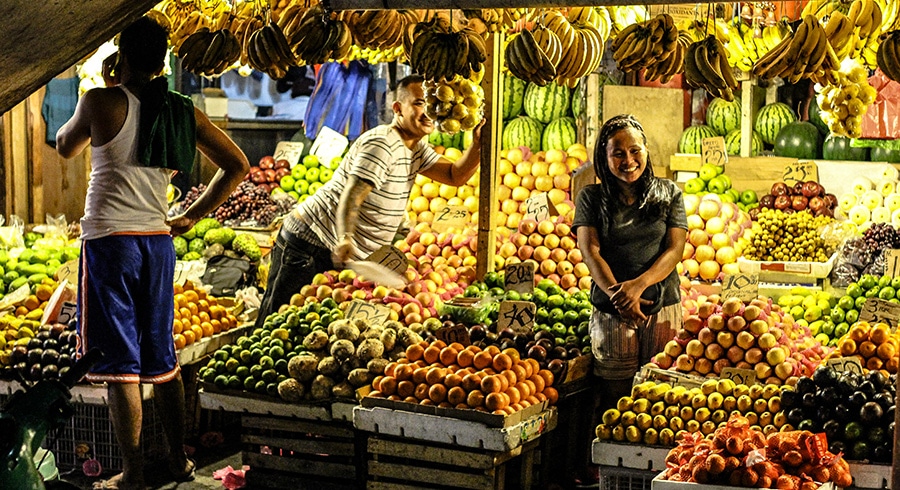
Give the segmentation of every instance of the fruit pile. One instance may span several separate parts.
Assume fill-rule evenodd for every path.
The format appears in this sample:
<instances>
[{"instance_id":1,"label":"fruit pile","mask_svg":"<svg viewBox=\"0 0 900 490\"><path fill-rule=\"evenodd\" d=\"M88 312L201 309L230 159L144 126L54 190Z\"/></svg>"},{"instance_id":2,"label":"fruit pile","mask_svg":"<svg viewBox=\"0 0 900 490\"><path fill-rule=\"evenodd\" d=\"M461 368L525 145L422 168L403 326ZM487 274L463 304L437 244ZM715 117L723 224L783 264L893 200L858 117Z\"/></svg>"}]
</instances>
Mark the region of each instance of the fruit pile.
<instances>
[{"instance_id":1,"label":"fruit pile","mask_svg":"<svg viewBox=\"0 0 900 490\"><path fill-rule=\"evenodd\" d=\"M841 456L819 449L815 441L816 436L810 431L791 431L772 433L767 436L758 430L751 429L747 419L739 415L731 416L726 425L716 430L710 438L688 437L681 441L678 446L670 451L666 458L667 469L661 478L666 480L743 487L815 490L824 482L834 482L836 486L846 487L852 484L849 465ZM755 458L757 454L765 454L764 458Z\"/></svg>"},{"instance_id":2,"label":"fruit pile","mask_svg":"<svg viewBox=\"0 0 900 490\"><path fill-rule=\"evenodd\" d=\"M410 192L407 210L409 221L416 224L421 223L431 224L437 215L450 206L463 206L471 214L467 226L474 228L478 221L479 191L479 174L477 171L463 186L454 186L434 181L423 175L417 174ZM455 162L462 154L461 150L451 147L447 147L439 151L445 158ZM457 229L451 229L448 231L462 231Z\"/></svg>"},{"instance_id":3,"label":"fruit pile","mask_svg":"<svg viewBox=\"0 0 900 490\"><path fill-rule=\"evenodd\" d=\"M334 157L327 165L321 163L316 155L309 154L303 157L301 162L293 166L287 174L281 176L276 186L270 189L274 199L283 192L291 196L296 202L302 202L317 191L321 186L330 181L341 160L339 156Z\"/></svg>"},{"instance_id":4,"label":"fruit pile","mask_svg":"<svg viewBox=\"0 0 900 490\"><path fill-rule=\"evenodd\" d=\"M719 296L713 295L700 302L689 300L683 301L686 311L683 327L676 332L676 337L665 345L664 351L655 355L654 362L662 368L702 376L718 376L726 366L754 370L759 381L769 384L789 384L795 376L810 375L826 353L821 344L810 335L809 330L793 323L793 319L782 312L780 307L771 305L771 300L758 299L746 304L735 298L730 298L719 304Z\"/></svg>"},{"instance_id":5,"label":"fruit pile","mask_svg":"<svg viewBox=\"0 0 900 490\"><path fill-rule=\"evenodd\" d=\"M898 176L898 170L888 163L883 169L880 179L874 181L866 176L857 176L852 183L852 190L840 196L838 202L841 213L840 217L844 217L864 230L876 223L888 223L895 227L900 226L900 192Z\"/></svg>"},{"instance_id":6,"label":"fruit pile","mask_svg":"<svg viewBox=\"0 0 900 490\"><path fill-rule=\"evenodd\" d=\"M549 370L541 369L535 359L521 359L515 349L500 350L497 346L488 346L483 350L473 345L465 347L457 343L447 344L437 339L432 343L422 342L408 345L405 357L386 365L383 376L376 377L372 382L373 391L366 395L417 404L463 409L472 409L502 415L507 415L545 401L554 405L558 398L558 391L552 387L555 378Z\"/></svg>"},{"instance_id":7,"label":"fruit pile","mask_svg":"<svg viewBox=\"0 0 900 490\"><path fill-rule=\"evenodd\" d=\"M735 203L743 212L758 206L756 191L746 190L742 192L733 189L730 177L723 172L725 167L706 163L701 166L698 177L689 179L684 185L684 194L694 194L702 196L709 193L716 194L722 202Z\"/></svg>"},{"instance_id":8,"label":"fruit pile","mask_svg":"<svg viewBox=\"0 0 900 490\"><path fill-rule=\"evenodd\" d=\"M174 307L173 336L176 349L182 348L202 339L236 327L238 323L236 317L223 306L219 305L216 297L207 294L205 290L194 286L189 280L183 285L174 284Z\"/></svg>"},{"instance_id":9,"label":"fruit pile","mask_svg":"<svg viewBox=\"0 0 900 490\"><path fill-rule=\"evenodd\" d=\"M792 213L807 210L815 216L823 215L832 217L839 202L835 195L827 193L822 185L814 181L798 182L791 187L783 182L777 182L772 185L769 193L760 198L760 208L781 210L787 213ZM755 220L757 216L752 216Z\"/></svg>"},{"instance_id":10,"label":"fruit pile","mask_svg":"<svg viewBox=\"0 0 900 490\"><path fill-rule=\"evenodd\" d=\"M872 371L880 371L885 377L891 374L897 374L900 363L900 334L891 331L890 327L884 323L878 323L871 325L863 320L852 324L847 333L840 337L837 342L837 349L826 358L849 357L857 357L864 370Z\"/></svg>"},{"instance_id":11,"label":"fruit pile","mask_svg":"<svg viewBox=\"0 0 900 490\"><path fill-rule=\"evenodd\" d=\"M844 321L843 311L838 308L839 299L826 291L813 291L801 286L791 288L789 294L784 294L778 298L777 302L787 314L791 315L796 324L809 328L811 334L824 346L836 346L839 336L835 331L837 325Z\"/></svg>"},{"instance_id":12,"label":"fruit pile","mask_svg":"<svg viewBox=\"0 0 900 490\"><path fill-rule=\"evenodd\" d=\"M843 337L849 330L850 326L857 322L864 304L869 297L879 298L896 303L900 301L897 296L900 291L900 278L895 279L888 276L878 276L870 274L862 274L858 280L847 285L844 296L838 299L838 303L832 310L830 317L835 324L834 337Z\"/></svg>"},{"instance_id":13,"label":"fruit pile","mask_svg":"<svg viewBox=\"0 0 900 490\"><path fill-rule=\"evenodd\" d=\"M273 199L268 190L249 181L245 181L240 183L225 202L214 211L213 216L221 223L237 226L268 226L277 217L285 214L291 210L295 203L292 199ZM204 183L197 186L192 187L186 194L179 207L180 210L186 210L207 189Z\"/></svg>"},{"instance_id":14,"label":"fruit pile","mask_svg":"<svg viewBox=\"0 0 900 490\"><path fill-rule=\"evenodd\" d=\"M33 336L23 336L24 342L17 342L7 351L0 351L0 373L6 378L14 371L23 379L35 382L44 379L56 379L67 372L75 359L75 351L78 341L78 337L74 329L62 324L44 324L36 327ZM19 331L29 329L29 327L21 327Z\"/></svg>"},{"instance_id":15,"label":"fruit pile","mask_svg":"<svg viewBox=\"0 0 900 490\"><path fill-rule=\"evenodd\" d=\"M530 218L520 221L516 232L512 234L507 242L501 244L498 251L499 258L503 260L502 269L507 265L530 261L534 264L536 282L547 278L562 288L572 294L580 290L590 288L590 273L577 246L574 235L566 218L561 216L554 219L546 219L539 222Z\"/></svg>"},{"instance_id":16,"label":"fruit pile","mask_svg":"<svg viewBox=\"0 0 900 490\"><path fill-rule=\"evenodd\" d=\"M868 83L868 71L856 60L852 58L847 58L842 61L839 69L836 74L837 78L836 83L832 82L818 88L817 102L821 110L821 117L832 133L858 139L861 135L861 125L862 119L877 95L877 90Z\"/></svg>"},{"instance_id":17,"label":"fruit pile","mask_svg":"<svg viewBox=\"0 0 900 490\"><path fill-rule=\"evenodd\" d=\"M289 175L291 171L289 161L282 159L277 160L272 156L268 155L261 158L257 166L251 166L249 173L245 176L245 180L248 180L270 192L274 189L279 187L279 183L282 177Z\"/></svg>"},{"instance_id":18,"label":"fruit pile","mask_svg":"<svg viewBox=\"0 0 900 490\"><path fill-rule=\"evenodd\" d=\"M50 286L50 293L55 289L56 283L53 278L61 264L79 258L79 248L68 246L48 248L34 243L31 247L25 248L16 256L5 250L0 249L0 298L18 289L22 286L28 284L31 290L31 294L37 294L41 288L41 296L45 296L45 288ZM46 295L41 301L48 299L50 295Z\"/></svg>"},{"instance_id":19,"label":"fruit pile","mask_svg":"<svg viewBox=\"0 0 900 490\"><path fill-rule=\"evenodd\" d=\"M815 216L808 210L790 213L786 210L763 208L759 212L751 228L750 244L744 249L744 257L750 260L767 261L827 262L834 250L824 237L821 229L833 222L833 218L823 215Z\"/></svg>"},{"instance_id":20,"label":"fruit pile","mask_svg":"<svg viewBox=\"0 0 900 490\"><path fill-rule=\"evenodd\" d=\"M739 273L737 259L747 245L750 234L751 221L748 213L739 209L734 203L721 201L720 197L714 194L707 194L702 197L687 193L683 198L687 215L688 235L681 262L676 267L679 274L683 274L690 278L711 281L722 278L722 274L729 275Z\"/></svg>"},{"instance_id":21,"label":"fruit pile","mask_svg":"<svg viewBox=\"0 0 900 490\"><path fill-rule=\"evenodd\" d=\"M895 375L888 377L876 370L864 375L846 372L840 373L829 367L824 366L816 369L812 377L800 377L794 391L782 393L781 405L788 422L799 429L825 433L831 453L843 453L851 460L868 460L880 463L891 462L894 427L895 395Z\"/></svg>"},{"instance_id":22,"label":"fruit pile","mask_svg":"<svg viewBox=\"0 0 900 490\"><path fill-rule=\"evenodd\" d=\"M474 72L470 79L457 75L448 81L441 80L437 81L426 80L424 84L426 99L426 114L436 122L436 127L441 133L455 134L461 131L469 131L474 129L483 118L484 106L483 98L485 93L479 83L484 71Z\"/></svg>"},{"instance_id":23,"label":"fruit pile","mask_svg":"<svg viewBox=\"0 0 900 490\"><path fill-rule=\"evenodd\" d=\"M727 379L705 381L698 387L673 386L664 382L646 381L633 387L631 395L618 400L617 407L604 412L601 423L595 429L597 437L603 440L625 441L650 445L675 446L676 442L693 433L711 434L716 430L725 426L730 415L736 412L747 418L749 424L754 428L768 434L784 430L793 430L780 410L783 393L791 390L775 384L746 386Z\"/></svg>"},{"instance_id":24,"label":"fruit pile","mask_svg":"<svg viewBox=\"0 0 900 490\"><path fill-rule=\"evenodd\" d=\"M261 250L257 242L251 235L243 233L238 234L231 227L223 227L221 223L214 218L202 218L187 232L172 239L177 259L186 261L197 260L204 257L208 259L223 254L237 258L242 255L254 262L261 258Z\"/></svg>"}]
</instances>

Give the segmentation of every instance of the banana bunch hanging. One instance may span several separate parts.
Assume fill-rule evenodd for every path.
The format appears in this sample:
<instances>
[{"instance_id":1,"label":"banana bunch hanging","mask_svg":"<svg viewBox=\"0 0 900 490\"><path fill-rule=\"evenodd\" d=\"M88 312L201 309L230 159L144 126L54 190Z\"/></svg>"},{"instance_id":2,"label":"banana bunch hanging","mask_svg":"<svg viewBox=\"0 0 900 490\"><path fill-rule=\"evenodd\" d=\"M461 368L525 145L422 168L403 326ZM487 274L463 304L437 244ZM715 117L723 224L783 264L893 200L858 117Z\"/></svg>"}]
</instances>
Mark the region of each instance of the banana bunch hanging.
<instances>
[{"instance_id":1,"label":"banana bunch hanging","mask_svg":"<svg viewBox=\"0 0 900 490\"><path fill-rule=\"evenodd\" d=\"M336 18L330 13L326 12L319 3L305 12L298 28L288 41L290 48L296 55L298 61L304 64L311 65L323 63L331 59L339 61L348 57L353 40L352 33L345 22Z\"/></svg>"},{"instance_id":2,"label":"banana bunch hanging","mask_svg":"<svg viewBox=\"0 0 900 490\"><path fill-rule=\"evenodd\" d=\"M723 45L714 35L710 35L706 39L690 44L685 53L684 62L684 70L685 80L692 86L702 88L706 90L716 97L720 97L728 101L734 101L734 92L739 85L727 60L727 54Z\"/></svg>"},{"instance_id":3,"label":"banana bunch hanging","mask_svg":"<svg viewBox=\"0 0 900 490\"><path fill-rule=\"evenodd\" d=\"M413 72L420 74L428 80L440 81L445 80L449 82L457 75L468 79L473 72L481 71L483 63L487 58L485 40L473 30L467 27L457 30L450 26L446 28L441 27L439 19L436 15L431 21L417 23L413 29L411 50L407 53Z\"/></svg>"}]
</instances>

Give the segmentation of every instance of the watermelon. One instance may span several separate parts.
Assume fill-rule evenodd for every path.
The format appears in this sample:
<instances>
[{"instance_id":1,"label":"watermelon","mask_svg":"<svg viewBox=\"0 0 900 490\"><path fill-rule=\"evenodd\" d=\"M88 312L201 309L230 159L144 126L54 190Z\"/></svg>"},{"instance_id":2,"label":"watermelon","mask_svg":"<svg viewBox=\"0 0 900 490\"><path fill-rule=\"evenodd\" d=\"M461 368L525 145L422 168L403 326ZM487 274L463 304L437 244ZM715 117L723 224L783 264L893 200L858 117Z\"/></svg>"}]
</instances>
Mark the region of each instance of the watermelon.
<instances>
[{"instance_id":1,"label":"watermelon","mask_svg":"<svg viewBox=\"0 0 900 490\"><path fill-rule=\"evenodd\" d=\"M541 123L546 124L553 120L567 115L570 108L571 95L569 87L552 82L543 87L540 87L530 82L525 90L524 99L524 110L527 115Z\"/></svg>"},{"instance_id":2,"label":"watermelon","mask_svg":"<svg viewBox=\"0 0 900 490\"><path fill-rule=\"evenodd\" d=\"M586 94L582 94L582 86L580 81L573 90L571 94L571 112L574 117L580 117L584 110L583 103L584 105L584 98Z\"/></svg>"},{"instance_id":3,"label":"watermelon","mask_svg":"<svg viewBox=\"0 0 900 490\"><path fill-rule=\"evenodd\" d=\"M701 154L702 139L717 136L716 132L708 126L704 125L693 125L684 130L679 140L678 149L678 153Z\"/></svg>"},{"instance_id":4,"label":"watermelon","mask_svg":"<svg viewBox=\"0 0 900 490\"><path fill-rule=\"evenodd\" d=\"M850 146L851 139L840 135L830 134L825 140L822 150L822 155L825 160L842 160L865 161L869 160L869 148L858 148Z\"/></svg>"},{"instance_id":5,"label":"watermelon","mask_svg":"<svg viewBox=\"0 0 900 490\"><path fill-rule=\"evenodd\" d=\"M774 145L774 152L776 156L791 157L801 159L818 159L822 157L822 149L823 139L816 126L809 122L804 122L796 121L785 125L778 133Z\"/></svg>"},{"instance_id":6,"label":"watermelon","mask_svg":"<svg viewBox=\"0 0 900 490\"><path fill-rule=\"evenodd\" d=\"M877 162L900 163L900 150L877 147L872 147L870 150L870 161Z\"/></svg>"},{"instance_id":7,"label":"watermelon","mask_svg":"<svg viewBox=\"0 0 900 490\"><path fill-rule=\"evenodd\" d=\"M508 149L520 146L525 146L534 151L539 151L541 146L544 125L534 119L527 116L521 116L507 122L504 126L502 134L502 149Z\"/></svg>"},{"instance_id":8,"label":"watermelon","mask_svg":"<svg viewBox=\"0 0 900 490\"><path fill-rule=\"evenodd\" d=\"M725 137L726 152L730 155L740 155L741 137L741 129L735 129L727 134ZM752 131L751 156L757 156L762 152L763 146L763 142L758 132Z\"/></svg>"},{"instance_id":9,"label":"watermelon","mask_svg":"<svg viewBox=\"0 0 900 490\"><path fill-rule=\"evenodd\" d=\"M577 129L574 117L563 117L552 121L545 128L542 135L542 150L547 151L547 150L556 149L564 150L576 142Z\"/></svg>"},{"instance_id":10,"label":"watermelon","mask_svg":"<svg viewBox=\"0 0 900 490\"><path fill-rule=\"evenodd\" d=\"M442 146L445 148L455 148L461 150L468 148L472 141L472 131L460 131L452 135L435 130L429 134L428 141L433 146Z\"/></svg>"},{"instance_id":11,"label":"watermelon","mask_svg":"<svg viewBox=\"0 0 900 490\"><path fill-rule=\"evenodd\" d=\"M526 82L509 74L503 74L503 119L506 120L517 116L521 114L523 108L524 94L526 86Z\"/></svg>"},{"instance_id":12,"label":"watermelon","mask_svg":"<svg viewBox=\"0 0 900 490\"><path fill-rule=\"evenodd\" d=\"M795 122L797 118L792 109L786 104L778 102L762 107L757 114L754 125L754 129L759 133L763 141L768 144L774 144L779 131L788 124Z\"/></svg>"},{"instance_id":13,"label":"watermelon","mask_svg":"<svg viewBox=\"0 0 900 490\"><path fill-rule=\"evenodd\" d=\"M721 98L715 98L708 106L706 114L706 124L714 130L718 135L725 136L734 130L741 128L741 105L739 100L735 100L731 102Z\"/></svg>"},{"instance_id":14,"label":"watermelon","mask_svg":"<svg viewBox=\"0 0 900 490\"><path fill-rule=\"evenodd\" d=\"M808 106L808 110L807 114L809 122L813 123L823 135L828 135L830 131L827 125L821 117L821 110L817 101L817 97L813 96Z\"/></svg>"}]
</instances>

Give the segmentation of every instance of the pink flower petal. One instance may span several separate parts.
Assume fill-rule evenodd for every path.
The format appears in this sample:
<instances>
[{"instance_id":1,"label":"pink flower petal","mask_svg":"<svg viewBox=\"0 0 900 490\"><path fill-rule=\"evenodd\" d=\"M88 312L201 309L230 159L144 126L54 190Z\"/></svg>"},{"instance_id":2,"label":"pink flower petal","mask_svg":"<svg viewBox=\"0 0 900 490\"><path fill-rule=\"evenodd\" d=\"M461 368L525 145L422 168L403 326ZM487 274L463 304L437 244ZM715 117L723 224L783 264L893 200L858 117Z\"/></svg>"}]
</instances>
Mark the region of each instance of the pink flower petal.
<instances>
[{"instance_id":1,"label":"pink flower petal","mask_svg":"<svg viewBox=\"0 0 900 490\"><path fill-rule=\"evenodd\" d=\"M218 470L214 471L213 476L214 480L221 480L227 476L235 471L230 465L225 468Z\"/></svg>"}]
</instances>

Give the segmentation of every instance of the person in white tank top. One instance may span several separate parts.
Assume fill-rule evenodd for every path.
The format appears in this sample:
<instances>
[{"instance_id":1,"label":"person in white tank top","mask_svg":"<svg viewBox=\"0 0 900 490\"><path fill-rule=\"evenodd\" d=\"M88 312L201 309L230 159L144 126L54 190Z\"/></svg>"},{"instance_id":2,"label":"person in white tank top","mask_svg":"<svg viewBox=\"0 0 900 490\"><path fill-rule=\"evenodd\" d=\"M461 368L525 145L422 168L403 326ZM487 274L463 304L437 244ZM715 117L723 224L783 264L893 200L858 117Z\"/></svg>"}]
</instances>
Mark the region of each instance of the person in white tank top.
<instances>
[{"instance_id":1,"label":"person in white tank top","mask_svg":"<svg viewBox=\"0 0 900 490\"><path fill-rule=\"evenodd\" d=\"M78 103L75 114L57 133L57 151L65 158L73 158L91 144L92 169L82 226L83 242L79 281L79 336L99 345L109 336L135 349L105 349L103 358L88 374L108 383L110 417L123 459L123 473L94 484L96 488L145 489L140 443L142 412L140 382L154 383L154 399L168 439L171 478L182 481L192 478L195 465L183 454L184 389L176 357L171 365L160 365L159 357L174 356L172 332L174 255L170 236L182 234L224 202L249 171L249 163L243 152L201 112L189 106L179 108L193 127L168 128L196 132L196 147L219 168L203 194L182 215L166 220L165 190L171 170L139 163L137 155L141 131L141 110L151 84L163 68L169 32L145 16L121 32L115 77L111 75L112 64L104 63L104 77L108 87L89 90ZM123 299L141 307L155 299L147 314L122 312ZM123 366L132 362L137 366L134 373L102 370L98 366ZM121 269L120 283L135 280L144 290L132 291L112 281ZM133 246L120 254L118 244ZM107 280L109 289L93 286ZM150 321L140 316L152 316L163 321ZM190 157L196 152L193 148L186 148ZM155 275L152 281L145 281L147 275ZM90 331L84 323L90 318ZM126 325L128 319L137 325Z\"/></svg>"}]
</instances>

